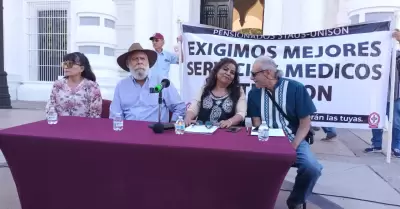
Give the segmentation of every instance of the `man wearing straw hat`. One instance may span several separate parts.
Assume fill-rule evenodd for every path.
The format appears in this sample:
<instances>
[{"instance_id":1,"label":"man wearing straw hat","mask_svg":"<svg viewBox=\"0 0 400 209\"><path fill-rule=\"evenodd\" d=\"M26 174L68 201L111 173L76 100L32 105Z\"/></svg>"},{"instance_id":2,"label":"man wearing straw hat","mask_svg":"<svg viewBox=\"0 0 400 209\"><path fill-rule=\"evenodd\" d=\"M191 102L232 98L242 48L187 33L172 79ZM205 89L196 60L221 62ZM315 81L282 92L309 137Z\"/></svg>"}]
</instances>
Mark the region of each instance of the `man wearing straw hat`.
<instances>
[{"instance_id":1,"label":"man wearing straw hat","mask_svg":"<svg viewBox=\"0 0 400 209\"><path fill-rule=\"evenodd\" d=\"M149 71L151 67L153 67L157 60L157 54L154 50L143 49L139 43L133 43L128 51L117 58L117 62L120 67L126 71L132 74L119 82L116 87L113 100L110 107L110 118L114 118L117 113L121 114L125 120L136 120L154 122L158 122L158 93L151 93L150 89L160 84L162 79L158 76L149 76ZM161 111L161 122L169 122L169 112L173 112L171 120L173 121L177 120L178 116L183 116L186 108L185 104L180 97L177 90L171 82L169 87L163 90L163 101Z\"/></svg>"}]
</instances>

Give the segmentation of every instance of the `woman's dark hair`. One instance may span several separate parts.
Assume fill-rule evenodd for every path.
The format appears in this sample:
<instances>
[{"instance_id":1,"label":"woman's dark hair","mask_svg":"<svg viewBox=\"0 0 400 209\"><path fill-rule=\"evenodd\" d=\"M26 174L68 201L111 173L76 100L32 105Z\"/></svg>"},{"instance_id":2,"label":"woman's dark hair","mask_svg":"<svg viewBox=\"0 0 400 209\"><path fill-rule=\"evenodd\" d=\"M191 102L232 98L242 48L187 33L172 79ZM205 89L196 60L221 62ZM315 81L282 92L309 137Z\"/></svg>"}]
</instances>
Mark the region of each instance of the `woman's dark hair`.
<instances>
[{"instance_id":1,"label":"woman's dark hair","mask_svg":"<svg viewBox=\"0 0 400 209\"><path fill-rule=\"evenodd\" d=\"M235 74L231 84L227 87L229 94L230 92L230 97L234 103L235 106L240 97L240 90L239 71L239 67L236 61L230 58L223 58L217 63L216 63L210 73L210 74L206 80L206 83L201 97L201 101L209 94L210 94L212 90L216 87L217 79L217 73L221 70L224 65L229 64L233 64L235 67Z\"/></svg>"},{"instance_id":2,"label":"woman's dark hair","mask_svg":"<svg viewBox=\"0 0 400 209\"><path fill-rule=\"evenodd\" d=\"M95 82L96 81L96 77L92 70L88 59L83 53L78 52L75 52L71 53L64 55L63 59L64 63L65 61L69 61L73 62L73 63L81 66L85 68L84 69L81 74L81 76L87 79Z\"/></svg>"}]
</instances>

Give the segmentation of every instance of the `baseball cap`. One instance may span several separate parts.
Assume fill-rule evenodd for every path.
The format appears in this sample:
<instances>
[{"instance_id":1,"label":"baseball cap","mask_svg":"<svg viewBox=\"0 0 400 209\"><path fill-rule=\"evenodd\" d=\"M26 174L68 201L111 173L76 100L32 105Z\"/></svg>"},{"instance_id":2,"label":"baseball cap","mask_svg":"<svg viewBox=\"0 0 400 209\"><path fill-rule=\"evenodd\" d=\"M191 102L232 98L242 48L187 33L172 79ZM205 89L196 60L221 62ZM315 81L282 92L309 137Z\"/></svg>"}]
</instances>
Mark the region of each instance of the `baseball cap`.
<instances>
[{"instance_id":1,"label":"baseball cap","mask_svg":"<svg viewBox=\"0 0 400 209\"><path fill-rule=\"evenodd\" d=\"M155 33L154 35L149 38L149 40L158 39L162 39L163 41L164 37L161 33Z\"/></svg>"}]
</instances>

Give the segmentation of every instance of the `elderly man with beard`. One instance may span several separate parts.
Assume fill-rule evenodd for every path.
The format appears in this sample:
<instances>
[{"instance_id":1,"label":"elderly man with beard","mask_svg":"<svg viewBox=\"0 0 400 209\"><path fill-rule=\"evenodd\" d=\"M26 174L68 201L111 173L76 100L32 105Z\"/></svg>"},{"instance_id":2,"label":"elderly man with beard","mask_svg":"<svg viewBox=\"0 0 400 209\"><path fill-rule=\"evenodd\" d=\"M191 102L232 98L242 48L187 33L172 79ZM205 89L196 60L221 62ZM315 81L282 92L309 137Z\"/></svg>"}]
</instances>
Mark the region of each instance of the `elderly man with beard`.
<instances>
[{"instance_id":1,"label":"elderly man with beard","mask_svg":"<svg viewBox=\"0 0 400 209\"><path fill-rule=\"evenodd\" d=\"M120 113L125 120L133 120L154 122L158 122L158 93L150 93L150 89L161 83L161 78L157 76L148 76L149 70L157 61L157 53L152 50L143 49L139 43L133 43L128 51L117 58L118 65L123 69L131 73L130 76L120 81L117 85L114 93L114 97L110 107L110 118L114 118L115 114ZM169 122L169 111L173 112L171 120L173 121L177 120L178 116L184 116L186 107L173 84L171 83L169 87L163 90L163 101L161 111L161 122Z\"/></svg>"}]
</instances>

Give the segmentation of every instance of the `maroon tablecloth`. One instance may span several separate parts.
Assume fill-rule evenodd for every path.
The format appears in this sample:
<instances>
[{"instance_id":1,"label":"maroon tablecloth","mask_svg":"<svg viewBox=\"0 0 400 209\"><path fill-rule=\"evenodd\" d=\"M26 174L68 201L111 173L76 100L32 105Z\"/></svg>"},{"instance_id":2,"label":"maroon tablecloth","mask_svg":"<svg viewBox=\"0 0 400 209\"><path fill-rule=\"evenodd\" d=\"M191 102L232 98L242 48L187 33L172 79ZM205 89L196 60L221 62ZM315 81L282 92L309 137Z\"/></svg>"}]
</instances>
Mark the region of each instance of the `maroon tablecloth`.
<instances>
[{"instance_id":1,"label":"maroon tablecloth","mask_svg":"<svg viewBox=\"0 0 400 209\"><path fill-rule=\"evenodd\" d=\"M259 142L255 136L247 136L244 131L235 134L220 130L212 135L199 135L195 134L175 135L172 129L160 135L154 134L145 122L125 121L124 130L120 132L112 131L112 121L108 119L95 119L71 117L62 117L57 125L48 125L45 120L0 131L0 146L8 163L15 181L23 209L268 209L273 208L281 185L288 170L295 159L295 152L285 137L272 137L266 142Z\"/></svg>"}]
</instances>

